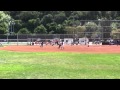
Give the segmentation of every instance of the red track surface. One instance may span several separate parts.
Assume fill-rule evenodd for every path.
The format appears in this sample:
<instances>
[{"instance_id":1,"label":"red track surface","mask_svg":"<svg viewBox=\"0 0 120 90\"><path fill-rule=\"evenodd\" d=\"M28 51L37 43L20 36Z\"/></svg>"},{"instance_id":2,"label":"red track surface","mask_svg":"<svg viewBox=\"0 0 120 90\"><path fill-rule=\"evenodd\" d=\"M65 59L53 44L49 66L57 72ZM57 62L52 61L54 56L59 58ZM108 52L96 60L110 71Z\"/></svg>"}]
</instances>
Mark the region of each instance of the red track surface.
<instances>
[{"instance_id":1,"label":"red track surface","mask_svg":"<svg viewBox=\"0 0 120 90\"><path fill-rule=\"evenodd\" d=\"M111 45L101 45L103 46L98 45L90 46L89 47L82 45L84 46L78 45L71 46L69 45L65 45L63 50L59 49L58 50L58 46L51 46L50 45L42 47L38 46L10 46L0 47L0 50L16 51L23 52L72 52L87 53L120 53L120 46L114 45L109 46Z\"/></svg>"}]
</instances>

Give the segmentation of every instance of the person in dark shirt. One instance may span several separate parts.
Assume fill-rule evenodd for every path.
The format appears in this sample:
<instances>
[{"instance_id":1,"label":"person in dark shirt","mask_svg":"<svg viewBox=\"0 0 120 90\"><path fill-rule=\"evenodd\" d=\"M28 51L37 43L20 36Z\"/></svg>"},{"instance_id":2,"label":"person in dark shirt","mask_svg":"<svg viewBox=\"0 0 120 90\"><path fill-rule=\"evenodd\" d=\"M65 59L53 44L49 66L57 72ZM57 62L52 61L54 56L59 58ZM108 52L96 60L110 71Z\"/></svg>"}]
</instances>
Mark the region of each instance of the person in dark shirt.
<instances>
[{"instance_id":1,"label":"person in dark shirt","mask_svg":"<svg viewBox=\"0 0 120 90\"><path fill-rule=\"evenodd\" d=\"M40 47L43 47L43 40L40 45Z\"/></svg>"},{"instance_id":2,"label":"person in dark shirt","mask_svg":"<svg viewBox=\"0 0 120 90\"><path fill-rule=\"evenodd\" d=\"M58 45L58 49L60 49L62 45L61 41Z\"/></svg>"},{"instance_id":3,"label":"person in dark shirt","mask_svg":"<svg viewBox=\"0 0 120 90\"><path fill-rule=\"evenodd\" d=\"M64 49L64 42L62 42L61 45L61 49Z\"/></svg>"},{"instance_id":4,"label":"person in dark shirt","mask_svg":"<svg viewBox=\"0 0 120 90\"><path fill-rule=\"evenodd\" d=\"M89 38L88 40L88 44L87 42L89 48Z\"/></svg>"},{"instance_id":5,"label":"person in dark shirt","mask_svg":"<svg viewBox=\"0 0 120 90\"><path fill-rule=\"evenodd\" d=\"M119 44L119 40L117 40L117 47Z\"/></svg>"}]
</instances>

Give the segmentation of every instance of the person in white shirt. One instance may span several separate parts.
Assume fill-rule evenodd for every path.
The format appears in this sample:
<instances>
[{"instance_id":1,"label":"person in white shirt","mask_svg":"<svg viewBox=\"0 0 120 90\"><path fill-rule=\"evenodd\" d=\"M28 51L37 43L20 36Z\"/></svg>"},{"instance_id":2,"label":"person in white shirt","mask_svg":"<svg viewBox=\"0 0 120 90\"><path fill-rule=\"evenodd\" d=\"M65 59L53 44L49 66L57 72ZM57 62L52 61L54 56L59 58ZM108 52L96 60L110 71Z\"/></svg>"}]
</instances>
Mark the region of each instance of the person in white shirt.
<instances>
[{"instance_id":1,"label":"person in white shirt","mask_svg":"<svg viewBox=\"0 0 120 90\"><path fill-rule=\"evenodd\" d=\"M62 42L61 45L61 49L64 49L64 42Z\"/></svg>"}]
</instances>

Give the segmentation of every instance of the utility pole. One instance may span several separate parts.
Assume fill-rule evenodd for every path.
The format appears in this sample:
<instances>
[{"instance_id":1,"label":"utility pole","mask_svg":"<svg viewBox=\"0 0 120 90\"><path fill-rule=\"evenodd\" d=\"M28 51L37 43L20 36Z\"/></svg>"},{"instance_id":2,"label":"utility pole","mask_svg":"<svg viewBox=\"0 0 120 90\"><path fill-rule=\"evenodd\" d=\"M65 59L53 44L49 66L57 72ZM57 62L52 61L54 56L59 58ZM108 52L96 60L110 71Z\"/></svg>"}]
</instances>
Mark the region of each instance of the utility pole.
<instances>
[{"instance_id":1,"label":"utility pole","mask_svg":"<svg viewBox=\"0 0 120 90\"><path fill-rule=\"evenodd\" d=\"M99 23L99 30L101 30L101 19L98 19ZM103 39L103 29L102 27L101 35L102 41Z\"/></svg>"}]
</instances>

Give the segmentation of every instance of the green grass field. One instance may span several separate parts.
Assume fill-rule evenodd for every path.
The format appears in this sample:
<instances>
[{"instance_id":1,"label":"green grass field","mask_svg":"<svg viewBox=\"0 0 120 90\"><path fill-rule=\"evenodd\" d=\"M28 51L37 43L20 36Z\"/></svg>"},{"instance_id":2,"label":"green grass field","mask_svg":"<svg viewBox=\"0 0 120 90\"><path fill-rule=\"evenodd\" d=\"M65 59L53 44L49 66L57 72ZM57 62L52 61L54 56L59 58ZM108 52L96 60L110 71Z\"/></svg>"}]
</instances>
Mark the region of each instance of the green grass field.
<instances>
[{"instance_id":1,"label":"green grass field","mask_svg":"<svg viewBox=\"0 0 120 90\"><path fill-rule=\"evenodd\" d=\"M112 79L120 79L120 55L118 54L89 54L71 53L52 53L40 52L34 53L16 52L4 51L0 51L0 78L3 79L44 79L105 79L109 78Z\"/></svg>"}]
</instances>

